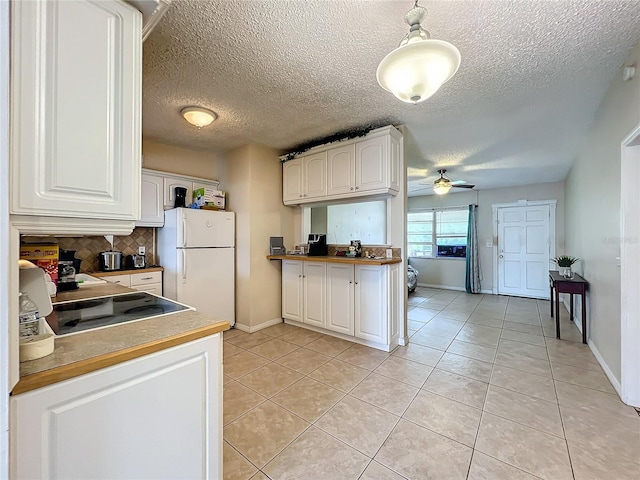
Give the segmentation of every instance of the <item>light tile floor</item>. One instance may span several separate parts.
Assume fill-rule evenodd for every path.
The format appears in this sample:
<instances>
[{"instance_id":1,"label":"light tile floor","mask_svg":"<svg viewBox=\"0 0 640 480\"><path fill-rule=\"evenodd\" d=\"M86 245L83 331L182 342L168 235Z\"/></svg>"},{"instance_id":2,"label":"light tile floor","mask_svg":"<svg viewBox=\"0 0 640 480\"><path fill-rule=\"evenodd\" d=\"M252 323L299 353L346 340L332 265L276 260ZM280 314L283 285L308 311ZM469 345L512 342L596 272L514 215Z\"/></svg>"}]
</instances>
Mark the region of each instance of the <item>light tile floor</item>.
<instances>
[{"instance_id":1,"label":"light tile floor","mask_svg":"<svg viewBox=\"0 0 640 480\"><path fill-rule=\"evenodd\" d=\"M621 402L588 347L581 343L581 334L563 311L561 341L556 340L554 323L549 314L549 302L529 299L468 294L419 287L409 300L409 347L399 347L390 354L281 323L250 335L234 329L224 334L224 479L229 480L263 479L348 480L452 479L489 480L547 479L552 480L640 479L640 418L637 412Z\"/></svg>"}]
</instances>

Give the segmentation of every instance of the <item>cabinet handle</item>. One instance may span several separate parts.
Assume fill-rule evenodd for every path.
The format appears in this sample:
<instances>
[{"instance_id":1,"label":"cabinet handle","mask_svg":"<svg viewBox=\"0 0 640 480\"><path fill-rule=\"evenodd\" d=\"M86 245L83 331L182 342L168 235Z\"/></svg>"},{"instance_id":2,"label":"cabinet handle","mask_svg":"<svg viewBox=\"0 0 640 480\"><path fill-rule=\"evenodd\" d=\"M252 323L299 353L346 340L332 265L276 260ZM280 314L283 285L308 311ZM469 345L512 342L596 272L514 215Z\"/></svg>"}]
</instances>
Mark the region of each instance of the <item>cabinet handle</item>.
<instances>
[{"instance_id":1,"label":"cabinet handle","mask_svg":"<svg viewBox=\"0 0 640 480\"><path fill-rule=\"evenodd\" d=\"M113 283L117 284L121 283L121 281L114 281Z\"/></svg>"},{"instance_id":2,"label":"cabinet handle","mask_svg":"<svg viewBox=\"0 0 640 480\"><path fill-rule=\"evenodd\" d=\"M358 190L359 188L359 186L356 186L355 189Z\"/></svg>"},{"instance_id":3,"label":"cabinet handle","mask_svg":"<svg viewBox=\"0 0 640 480\"><path fill-rule=\"evenodd\" d=\"M358 283L356 280L355 284L357 285Z\"/></svg>"},{"instance_id":4,"label":"cabinet handle","mask_svg":"<svg viewBox=\"0 0 640 480\"><path fill-rule=\"evenodd\" d=\"M304 196L301 194L298 196L301 198Z\"/></svg>"},{"instance_id":5,"label":"cabinet handle","mask_svg":"<svg viewBox=\"0 0 640 480\"><path fill-rule=\"evenodd\" d=\"M354 189L354 187L350 187L350 190L353 191Z\"/></svg>"},{"instance_id":6,"label":"cabinet handle","mask_svg":"<svg viewBox=\"0 0 640 480\"><path fill-rule=\"evenodd\" d=\"M298 275L298 278L302 278L302 275Z\"/></svg>"},{"instance_id":7,"label":"cabinet handle","mask_svg":"<svg viewBox=\"0 0 640 480\"><path fill-rule=\"evenodd\" d=\"M354 282L350 281L349 280L349 284L352 284Z\"/></svg>"},{"instance_id":8,"label":"cabinet handle","mask_svg":"<svg viewBox=\"0 0 640 480\"><path fill-rule=\"evenodd\" d=\"M153 277L142 277L141 280L149 280L153 279Z\"/></svg>"}]
</instances>

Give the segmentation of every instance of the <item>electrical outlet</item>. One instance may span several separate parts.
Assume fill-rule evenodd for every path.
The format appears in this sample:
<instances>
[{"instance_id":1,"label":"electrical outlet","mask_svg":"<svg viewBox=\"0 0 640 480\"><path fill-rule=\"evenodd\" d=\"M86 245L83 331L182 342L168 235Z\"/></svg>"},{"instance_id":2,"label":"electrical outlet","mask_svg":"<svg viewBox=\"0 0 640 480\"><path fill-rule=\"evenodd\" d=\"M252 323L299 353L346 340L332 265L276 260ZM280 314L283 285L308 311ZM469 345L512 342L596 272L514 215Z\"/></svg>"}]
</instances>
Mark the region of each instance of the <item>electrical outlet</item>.
<instances>
[{"instance_id":1,"label":"electrical outlet","mask_svg":"<svg viewBox=\"0 0 640 480\"><path fill-rule=\"evenodd\" d=\"M146 253L146 247L144 246L139 246L138 249L138 254L141 255L145 255Z\"/></svg>"}]
</instances>

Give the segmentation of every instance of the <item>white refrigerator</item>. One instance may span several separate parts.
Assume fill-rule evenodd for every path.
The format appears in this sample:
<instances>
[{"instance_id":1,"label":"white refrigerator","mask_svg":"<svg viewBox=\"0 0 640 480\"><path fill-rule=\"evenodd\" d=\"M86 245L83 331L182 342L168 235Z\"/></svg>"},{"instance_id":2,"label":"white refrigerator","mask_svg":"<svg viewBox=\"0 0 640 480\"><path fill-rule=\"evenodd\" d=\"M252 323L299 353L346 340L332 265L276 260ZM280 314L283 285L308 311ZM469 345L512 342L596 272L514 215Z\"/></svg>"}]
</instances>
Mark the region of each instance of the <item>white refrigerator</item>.
<instances>
[{"instance_id":1,"label":"white refrigerator","mask_svg":"<svg viewBox=\"0 0 640 480\"><path fill-rule=\"evenodd\" d=\"M197 311L228 322L233 326L235 322L235 218L233 212L203 210L176 208L165 212L165 226L158 229L157 246L157 262L164 267L163 286L163 296L194 307Z\"/></svg>"}]
</instances>

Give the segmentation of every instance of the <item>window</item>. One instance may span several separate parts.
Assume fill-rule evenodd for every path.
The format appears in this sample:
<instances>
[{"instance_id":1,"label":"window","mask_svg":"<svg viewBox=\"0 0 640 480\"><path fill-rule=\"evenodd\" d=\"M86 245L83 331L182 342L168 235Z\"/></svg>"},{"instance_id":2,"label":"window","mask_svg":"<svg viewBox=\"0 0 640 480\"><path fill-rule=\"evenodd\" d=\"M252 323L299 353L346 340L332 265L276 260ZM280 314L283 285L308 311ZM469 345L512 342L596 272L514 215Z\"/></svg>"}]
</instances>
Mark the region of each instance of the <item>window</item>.
<instances>
[{"instance_id":1,"label":"window","mask_svg":"<svg viewBox=\"0 0 640 480\"><path fill-rule=\"evenodd\" d=\"M451 257L466 258L466 245L468 225L468 210L464 208L454 209L435 209L409 212L407 228L409 257Z\"/></svg>"}]
</instances>

